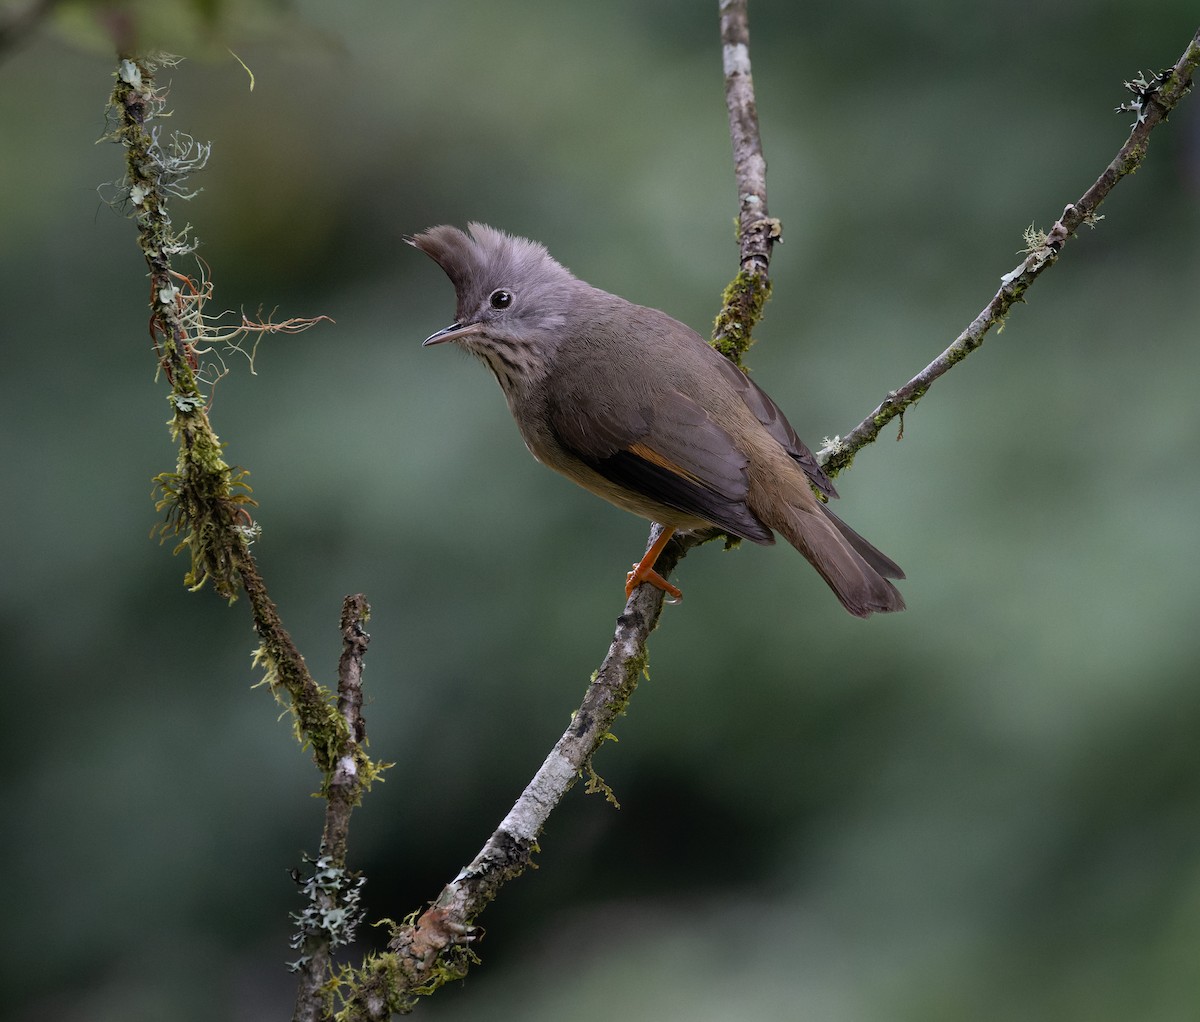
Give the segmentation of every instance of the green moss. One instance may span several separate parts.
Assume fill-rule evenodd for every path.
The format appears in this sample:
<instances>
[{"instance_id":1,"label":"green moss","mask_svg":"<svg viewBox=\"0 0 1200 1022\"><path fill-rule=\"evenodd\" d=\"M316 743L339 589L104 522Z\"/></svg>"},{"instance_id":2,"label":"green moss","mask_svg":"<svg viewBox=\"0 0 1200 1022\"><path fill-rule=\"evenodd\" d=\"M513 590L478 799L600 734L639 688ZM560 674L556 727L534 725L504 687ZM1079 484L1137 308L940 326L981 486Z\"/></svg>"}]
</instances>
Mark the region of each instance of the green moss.
<instances>
[{"instance_id":1,"label":"green moss","mask_svg":"<svg viewBox=\"0 0 1200 1022\"><path fill-rule=\"evenodd\" d=\"M174 390L171 397L177 411L169 426L179 445L176 471L161 473L154 478L156 509L164 514L164 521L156 531L161 539L183 535L173 551L177 554L187 548L191 563L184 582L194 591L211 580L218 592L232 602L238 590L237 567L246 543L258 532L246 508L256 505L247 479L248 472L231 468L222 457L223 446L209 424L203 406L193 404L187 411L179 410Z\"/></svg>"},{"instance_id":2,"label":"green moss","mask_svg":"<svg viewBox=\"0 0 1200 1022\"><path fill-rule=\"evenodd\" d=\"M423 961L395 951L367 954L360 969L344 966L326 987L344 1006L334 1017L335 1022L363 1022L393 1014L409 1014L421 997L430 995L448 982L463 980L471 967L482 960L468 945L455 943L445 947L431 961ZM420 913L413 911L399 926L391 922L392 939L412 931ZM367 1005L386 1007L386 1012L367 1009Z\"/></svg>"},{"instance_id":3,"label":"green moss","mask_svg":"<svg viewBox=\"0 0 1200 1022\"><path fill-rule=\"evenodd\" d=\"M389 953L367 954L360 969L343 968L332 985L332 993L343 1003L343 1008L333 1017L338 1022L360 1022L393 1014L409 1014L417 1002L419 997L407 989L404 983L405 971L402 967L400 955ZM368 1012L366 1004L377 1004L386 1007L386 1012Z\"/></svg>"},{"instance_id":4,"label":"green moss","mask_svg":"<svg viewBox=\"0 0 1200 1022\"><path fill-rule=\"evenodd\" d=\"M594 768L593 760L590 755L583 766L587 776L584 790L588 794L603 794L606 800L615 808L619 810L621 806L612 788ZM605 742L610 740L616 742L617 738L610 733L606 733L601 740L601 745Z\"/></svg>"},{"instance_id":5,"label":"green moss","mask_svg":"<svg viewBox=\"0 0 1200 1022\"><path fill-rule=\"evenodd\" d=\"M722 354L740 367L742 363L742 358L753 342L752 330L762 318L764 307L771 294L771 282L766 276L741 270L724 290L721 310L714 321L712 345Z\"/></svg>"},{"instance_id":6,"label":"green moss","mask_svg":"<svg viewBox=\"0 0 1200 1022\"><path fill-rule=\"evenodd\" d=\"M642 677L648 680L650 676L648 668L649 658L648 650L644 646L625 663L622 683L616 694L621 715L625 712L626 707Z\"/></svg>"}]
</instances>

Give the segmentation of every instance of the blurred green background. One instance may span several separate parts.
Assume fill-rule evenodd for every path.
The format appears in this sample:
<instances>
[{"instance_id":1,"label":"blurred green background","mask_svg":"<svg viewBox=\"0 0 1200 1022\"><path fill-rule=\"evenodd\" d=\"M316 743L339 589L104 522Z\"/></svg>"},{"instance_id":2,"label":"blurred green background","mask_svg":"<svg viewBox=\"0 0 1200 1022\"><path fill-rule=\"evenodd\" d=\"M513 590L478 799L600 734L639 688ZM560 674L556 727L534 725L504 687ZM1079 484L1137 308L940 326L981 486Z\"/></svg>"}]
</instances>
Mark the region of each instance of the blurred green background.
<instances>
[{"instance_id":1,"label":"blurred green background","mask_svg":"<svg viewBox=\"0 0 1200 1022\"><path fill-rule=\"evenodd\" d=\"M539 869L512 884L484 917L483 966L418 1008L431 1019L1182 1020L1200 1017L1200 560L1198 548L1200 97L1192 96L1154 137L1148 160L983 349L941 382L841 478L839 513L906 568L908 613L861 622L845 614L812 571L787 547L696 550L677 574L688 598L665 611L645 681L597 763L623 808L573 790L544 833ZM707 329L735 263L733 185L714 2L308 3L283 13L223 6L220 36L254 70L256 88L222 46L171 30L165 41L190 59L168 74L173 127L214 143L201 195L173 213L193 226L217 289L213 307L333 316L337 324L261 343L255 369L233 360L212 412L232 462L250 468L264 534L255 551L286 621L318 678L332 682L341 596L363 590L373 606L366 712L374 755L397 763L352 823L352 865L365 871L371 919L419 908L475 854L569 719L622 607L621 582L647 528L541 468L525 452L495 384L478 364L419 342L454 314L449 282L401 237L430 225L478 219L539 240L584 279ZM71 8L0 59L3 519L0 631L6 684L4 1012L16 1020L251 1020L291 1014L287 913L301 905L287 872L320 837L315 773L251 668L248 609L183 587L184 562L152 541L151 477L175 464L146 330L147 280L131 224L106 205L123 153L100 138L114 60L85 9ZM849 428L948 344L1016 265L1026 224L1047 228L1107 165L1127 133L1122 79L1175 62L1195 28L1195 3L759 3L751 5L752 53L774 213L786 230L772 266L776 292L749 363L812 446Z\"/></svg>"}]
</instances>

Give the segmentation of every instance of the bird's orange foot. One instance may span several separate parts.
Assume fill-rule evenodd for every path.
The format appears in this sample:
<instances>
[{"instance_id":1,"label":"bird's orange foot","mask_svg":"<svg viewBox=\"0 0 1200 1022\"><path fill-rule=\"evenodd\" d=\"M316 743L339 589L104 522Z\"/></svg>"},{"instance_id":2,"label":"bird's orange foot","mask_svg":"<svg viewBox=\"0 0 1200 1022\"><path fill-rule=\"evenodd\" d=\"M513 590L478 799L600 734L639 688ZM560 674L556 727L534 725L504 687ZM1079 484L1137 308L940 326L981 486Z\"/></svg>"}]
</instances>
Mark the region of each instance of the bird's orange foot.
<instances>
[{"instance_id":1,"label":"bird's orange foot","mask_svg":"<svg viewBox=\"0 0 1200 1022\"><path fill-rule=\"evenodd\" d=\"M642 583L648 583L665 592L671 602L676 602L682 599L682 591L670 583L651 567L643 568L641 564L637 564L627 575L626 590L627 598L631 596L634 590Z\"/></svg>"},{"instance_id":2,"label":"bird's orange foot","mask_svg":"<svg viewBox=\"0 0 1200 1022\"><path fill-rule=\"evenodd\" d=\"M627 574L626 593L628 599L639 585L645 582L667 593L672 602L676 602L682 598L682 591L668 582L654 570L657 559L671 538L675 530L670 527L663 527L662 531L657 539L639 562L633 566L633 570Z\"/></svg>"}]
</instances>

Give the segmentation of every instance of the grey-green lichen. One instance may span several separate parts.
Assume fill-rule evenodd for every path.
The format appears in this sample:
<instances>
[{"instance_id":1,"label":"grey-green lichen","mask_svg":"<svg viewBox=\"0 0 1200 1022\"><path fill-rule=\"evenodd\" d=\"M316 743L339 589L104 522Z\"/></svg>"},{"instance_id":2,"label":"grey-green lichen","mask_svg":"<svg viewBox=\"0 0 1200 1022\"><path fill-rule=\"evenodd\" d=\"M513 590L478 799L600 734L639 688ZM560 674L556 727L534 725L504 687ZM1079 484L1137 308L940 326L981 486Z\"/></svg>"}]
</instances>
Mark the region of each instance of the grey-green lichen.
<instances>
[{"instance_id":1,"label":"grey-green lichen","mask_svg":"<svg viewBox=\"0 0 1200 1022\"><path fill-rule=\"evenodd\" d=\"M308 902L302 910L290 915L297 928L291 939L291 946L302 952L300 958L289 964L290 971L297 972L310 961L308 949L314 940L325 942L330 952L353 942L362 914L361 895L366 878L334 862L330 856L321 856L314 860L305 855L305 862L313 867L311 875L296 878Z\"/></svg>"}]
</instances>

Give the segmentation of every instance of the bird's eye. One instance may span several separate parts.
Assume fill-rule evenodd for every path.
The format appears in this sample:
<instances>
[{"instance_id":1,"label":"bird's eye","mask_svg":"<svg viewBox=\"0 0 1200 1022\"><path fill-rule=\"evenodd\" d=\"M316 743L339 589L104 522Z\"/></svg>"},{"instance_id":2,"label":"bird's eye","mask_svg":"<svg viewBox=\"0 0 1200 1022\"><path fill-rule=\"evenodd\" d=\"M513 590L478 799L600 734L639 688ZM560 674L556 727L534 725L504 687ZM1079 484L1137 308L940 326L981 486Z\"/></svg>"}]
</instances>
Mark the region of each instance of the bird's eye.
<instances>
[{"instance_id":1,"label":"bird's eye","mask_svg":"<svg viewBox=\"0 0 1200 1022\"><path fill-rule=\"evenodd\" d=\"M503 289L498 289L492 293L489 300L492 308L498 310L507 308L512 304L514 297L510 291Z\"/></svg>"}]
</instances>

